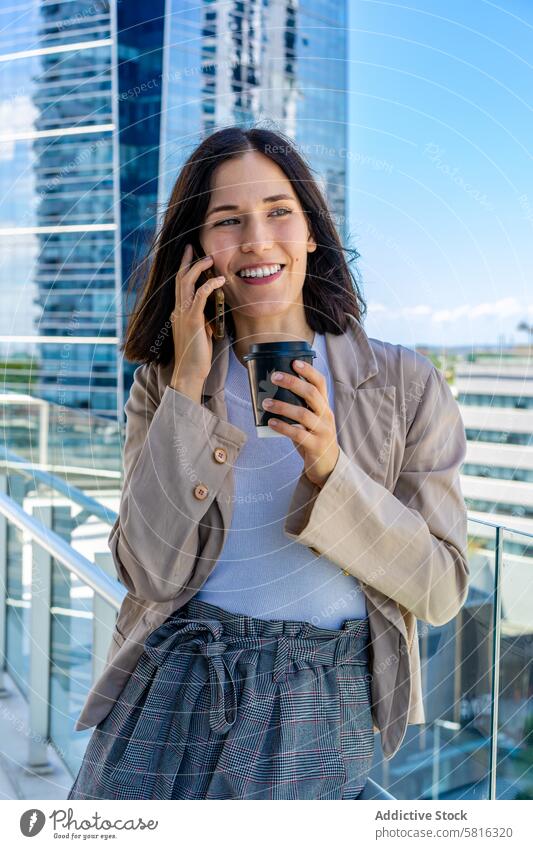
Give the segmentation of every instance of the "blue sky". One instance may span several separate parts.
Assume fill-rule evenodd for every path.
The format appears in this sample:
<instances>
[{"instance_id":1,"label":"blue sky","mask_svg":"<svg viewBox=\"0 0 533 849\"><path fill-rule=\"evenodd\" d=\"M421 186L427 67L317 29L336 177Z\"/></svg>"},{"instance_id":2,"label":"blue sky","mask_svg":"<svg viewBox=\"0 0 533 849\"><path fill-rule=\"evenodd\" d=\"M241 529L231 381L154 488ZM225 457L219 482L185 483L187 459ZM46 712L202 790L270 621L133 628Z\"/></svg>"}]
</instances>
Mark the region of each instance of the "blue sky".
<instances>
[{"instance_id":1,"label":"blue sky","mask_svg":"<svg viewBox=\"0 0 533 849\"><path fill-rule=\"evenodd\" d=\"M349 1L349 111L350 135L348 223L351 241L362 255L358 262L368 307L365 329L372 336L411 346L427 343L440 345L525 342L527 336L515 328L521 319L533 323L532 247L533 239L533 48L533 0L511 0L498 4L481 0L411 0L407 2Z\"/></svg>"}]
</instances>

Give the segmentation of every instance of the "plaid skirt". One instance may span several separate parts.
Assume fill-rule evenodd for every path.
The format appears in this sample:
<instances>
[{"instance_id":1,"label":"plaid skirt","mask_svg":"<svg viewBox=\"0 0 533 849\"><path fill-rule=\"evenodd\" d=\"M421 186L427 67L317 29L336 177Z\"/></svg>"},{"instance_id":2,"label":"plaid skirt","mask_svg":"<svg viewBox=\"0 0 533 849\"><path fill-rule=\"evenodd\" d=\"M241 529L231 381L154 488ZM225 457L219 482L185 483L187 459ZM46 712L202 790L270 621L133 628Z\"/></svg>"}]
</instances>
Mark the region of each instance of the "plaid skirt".
<instances>
[{"instance_id":1,"label":"plaid skirt","mask_svg":"<svg viewBox=\"0 0 533 849\"><path fill-rule=\"evenodd\" d=\"M193 597L147 637L136 667L109 714L95 728L67 799L358 799L373 763L374 743L369 666L369 627L367 619L347 619L339 630L322 629L306 621L264 620L228 611Z\"/></svg>"}]
</instances>

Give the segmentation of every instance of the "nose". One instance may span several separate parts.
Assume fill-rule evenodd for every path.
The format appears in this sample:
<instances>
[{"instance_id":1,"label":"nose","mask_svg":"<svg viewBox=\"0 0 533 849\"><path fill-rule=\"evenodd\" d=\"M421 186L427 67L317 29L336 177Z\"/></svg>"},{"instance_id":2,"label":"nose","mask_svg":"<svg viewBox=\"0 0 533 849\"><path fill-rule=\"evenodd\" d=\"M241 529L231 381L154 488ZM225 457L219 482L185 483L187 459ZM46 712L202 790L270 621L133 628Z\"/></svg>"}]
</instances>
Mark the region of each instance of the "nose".
<instances>
[{"instance_id":1,"label":"nose","mask_svg":"<svg viewBox=\"0 0 533 849\"><path fill-rule=\"evenodd\" d=\"M271 248L273 244L272 235L268 232L267 225L260 215L256 216L251 213L245 216L243 240L241 246L243 252L257 251L263 249L267 250Z\"/></svg>"}]
</instances>

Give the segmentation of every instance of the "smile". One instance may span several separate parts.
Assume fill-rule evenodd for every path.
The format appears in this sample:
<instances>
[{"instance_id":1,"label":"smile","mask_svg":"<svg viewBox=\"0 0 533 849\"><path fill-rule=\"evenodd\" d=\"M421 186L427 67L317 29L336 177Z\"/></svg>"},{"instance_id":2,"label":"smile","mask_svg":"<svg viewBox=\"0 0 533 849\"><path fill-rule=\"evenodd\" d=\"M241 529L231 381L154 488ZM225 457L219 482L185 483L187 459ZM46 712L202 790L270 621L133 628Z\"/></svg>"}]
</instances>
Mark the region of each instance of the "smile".
<instances>
[{"instance_id":1,"label":"smile","mask_svg":"<svg viewBox=\"0 0 533 849\"><path fill-rule=\"evenodd\" d=\"M281 266L279 270L270 275L259 277L242 277L238 274L235 276L239 277L237 278L247 285L262 285L270 283L274 281L279 278L285 266Z\"/></svg>"}]
</instances>

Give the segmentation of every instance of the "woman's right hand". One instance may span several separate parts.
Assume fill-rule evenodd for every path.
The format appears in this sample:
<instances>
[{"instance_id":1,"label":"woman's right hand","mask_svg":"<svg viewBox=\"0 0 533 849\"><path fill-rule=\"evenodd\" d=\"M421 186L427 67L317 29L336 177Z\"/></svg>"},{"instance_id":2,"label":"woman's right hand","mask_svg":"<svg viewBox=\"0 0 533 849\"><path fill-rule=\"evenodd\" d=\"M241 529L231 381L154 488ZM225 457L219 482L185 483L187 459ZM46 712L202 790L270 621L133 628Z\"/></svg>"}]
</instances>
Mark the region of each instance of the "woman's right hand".
<instances>
[{"instance_id":1,"label":"woman's right hand","mask_svg":"<svg viewBox=\"0 0 533 849\"><path fill-rule=\"evenodd\" d=\"M225 277L211 278L195 291L195 285L201 273L206 271L214 262L211 256L205 257L192 263L193 251L191 244L187 244L184 251L181 264L175 279L175 307L170 317L172 326L174 347L174 369L171 382L172 386L202 386L210 371L212 359L212 342L213 330L206 317L204 312L208 296L225 282Z\"/></svg>"}]
</instances>

